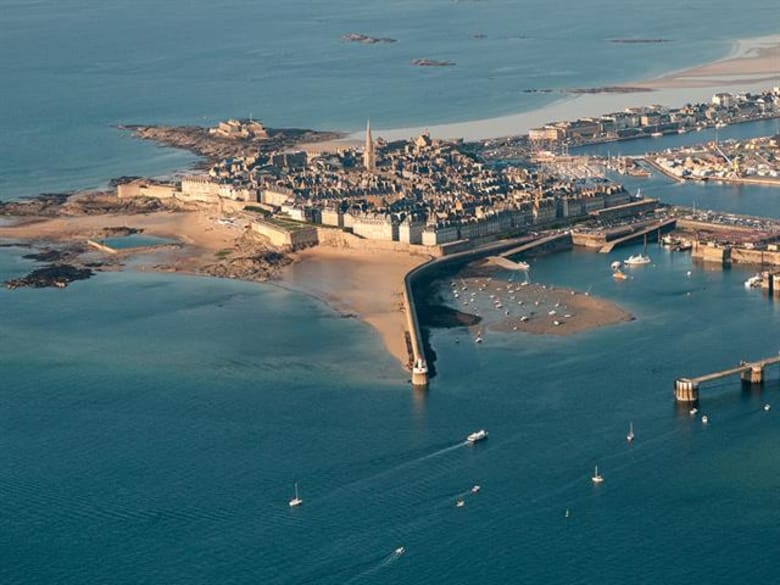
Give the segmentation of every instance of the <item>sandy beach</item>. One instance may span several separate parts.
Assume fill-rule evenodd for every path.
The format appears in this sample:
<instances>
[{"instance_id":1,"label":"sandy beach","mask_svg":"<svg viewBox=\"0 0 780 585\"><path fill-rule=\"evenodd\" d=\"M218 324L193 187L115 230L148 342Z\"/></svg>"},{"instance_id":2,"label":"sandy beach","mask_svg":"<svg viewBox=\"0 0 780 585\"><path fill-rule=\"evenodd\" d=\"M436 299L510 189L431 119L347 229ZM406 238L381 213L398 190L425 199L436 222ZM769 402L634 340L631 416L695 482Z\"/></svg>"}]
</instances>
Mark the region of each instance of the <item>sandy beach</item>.
<instances>
[{"instance_id":1,"label":"sandy beach","mask_svg":"<svg viewBox=\"0 0 780 585\"><path fill-rule=\"evenodd\" d=\"M457 277L452 280L443 295L443 301L461 311L482 317L482 323L471 328L474 335L486 339L490 331L562 336L574 335L580 332L633 320L633 316L613 302L570 289L554 287L538 283L525 284L520 276L509 280L485 276L472 276L461 278Z\"/></svg>"},{"instance_id":2,"label":"sandy beach","mask_svg":"<svg viewBox=\"0 0 780 585\"><path fill-rule=\"evenodd\" d=\"M474 140L509 136L527 133L529 129L555 121L600 115L630 107L645 106L654 103L678 108L686 103L709 101L713 94L722 91L756 91L780 85L780 36L769 36L735 41L727 55L723 59L670 73L655 79L624 82L622 86L651 88L651 92L568 95L540 109L503 116L436 125L386 129L374 128L374 136L389 140L406 139L428 131L434 137ZM347 136L344 141L360 141L364 135L362 131Z\"/></svg>"},{"instance_id":3,"label":"sandy beach","mask_svg":"<svg viewBox=\"0 0 780 585\"><path fill-rule=\"evenodd\" d=\"M296 253L296 262L284 268L281 274L281 282L292 289L302 291L322 299L339 312L354 315L371 326L379 333L386 348L404 367L409 362L405 340L405 317L402 311L401 297L405 273L427 260L423 257L385 251L367 251L319 246Z\"/></svg>"}]
</instances>

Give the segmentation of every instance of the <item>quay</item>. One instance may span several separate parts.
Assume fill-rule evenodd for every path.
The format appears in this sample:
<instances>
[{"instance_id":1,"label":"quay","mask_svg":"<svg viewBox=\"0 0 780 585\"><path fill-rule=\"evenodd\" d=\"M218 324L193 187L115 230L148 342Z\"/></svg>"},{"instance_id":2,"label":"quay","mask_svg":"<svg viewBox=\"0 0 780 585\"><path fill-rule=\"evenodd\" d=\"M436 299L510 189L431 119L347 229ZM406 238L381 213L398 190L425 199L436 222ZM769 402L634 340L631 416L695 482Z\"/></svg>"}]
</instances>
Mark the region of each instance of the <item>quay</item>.
<instances>
[{"instance_id":1,"label":"quay","mask_svg":"<svg viewBox=\"0 0 780 585\"><path fill-rule=\"evenodd\" d=\"M676 219L667 219L660 222L652 224L642 229L625 236L618 238L607 243L600 248L599 252L603 254L610 253L616 247L636 241L644 239L645 235L649 239L658 238L660 233L672 231L676 226Z\"/></svg>"},{"instance_id":2,"label":"quay","mask_svg":"<svg viewBox=\"0 0 780 585\"><path fill-rule=\"evenodd\" d=\"M700 384L728 376L739 374L743 384L761 384L764 380L764 369L769 366L780 362L780 355L751 362L741 361L739 365L735 367L692 378L683 377L675 379L675 397L678 402L698 402Z\"/></svg>"}]
</instances>

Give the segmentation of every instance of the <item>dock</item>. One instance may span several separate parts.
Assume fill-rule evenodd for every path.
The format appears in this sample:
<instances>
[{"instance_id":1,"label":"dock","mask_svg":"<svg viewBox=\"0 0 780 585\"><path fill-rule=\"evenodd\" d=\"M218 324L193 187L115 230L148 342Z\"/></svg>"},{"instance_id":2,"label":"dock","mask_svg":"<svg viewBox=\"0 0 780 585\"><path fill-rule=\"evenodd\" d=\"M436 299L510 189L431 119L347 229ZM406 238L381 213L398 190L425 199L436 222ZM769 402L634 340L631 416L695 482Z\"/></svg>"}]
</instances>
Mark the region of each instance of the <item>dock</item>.
<instances>
[{"instance_id":1,"label":"dock","mask_svg":"<svg viewBox=\"0 0 780 585\"><path fill-rule=\"evenodd\" d=\"M657 238L660 233L671 231L675 228L677 219L673 218L661 221L650 225L642 229L636 231L628 235L618 238L607 243L600 248L599 252L603 254L608 254L615 248L622 245L643 240L646 236L650 239Z\"/></svg>"},{"instance_id":2,"label":"dock","mask_svg":"<svg viewBox=\"0 0 780 585\"><path fill-rule=\"evenodd\" d=\"M697 402L699 397L699 387L703 384L710 381L734 375L739 374L743 384L763 384L765 374L764 371L766 367L780 363L780 355L751 362L741 361L738 366L695 377L684 377L675 379L675 397L678 402Z\"/></svg>"}]
</instances>

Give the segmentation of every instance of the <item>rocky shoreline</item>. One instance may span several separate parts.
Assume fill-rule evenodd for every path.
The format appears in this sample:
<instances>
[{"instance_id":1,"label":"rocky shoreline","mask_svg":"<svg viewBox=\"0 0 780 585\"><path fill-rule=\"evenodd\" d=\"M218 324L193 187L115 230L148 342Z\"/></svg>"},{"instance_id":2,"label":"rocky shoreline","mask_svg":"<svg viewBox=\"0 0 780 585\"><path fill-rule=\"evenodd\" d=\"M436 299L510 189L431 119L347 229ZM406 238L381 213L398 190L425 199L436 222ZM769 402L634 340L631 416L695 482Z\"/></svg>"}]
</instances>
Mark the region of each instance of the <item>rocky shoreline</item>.
<instances>
[{"instance_id":1,"label":"rocky shoreline","mask_svg":"<svg viewBox=\"0 0 780 585\"><path fill-rule=\"evenodd\" d=\"M197 126L133 125L118 125L119 129L131 132L134 137L155 142L161 145L186 150L202 158L196 166L200 168L208 168L219 162L228 158L245 156L282 150L294 147L302 143L315 143L343 138L343 133L311 130L307 129L267 129L268 137L237 138L220 136L209 132L208 128Z\"/></svg>"},{"instance_id":2,"label":"rocky shoreline","mask_svg":"<svg viewBox=\"0 0 780 585\"><path fill-rule=\"evenodd\" d=\"M43 288L48 287L65 288L72 282L79 280L84 280L90 278L94 273L91 268L83 267L79 267L68 264L56 264L34 270L24 277L8 280L4 282L5 287L12 290L20 287Z\"/></svg>"}]
</instances>

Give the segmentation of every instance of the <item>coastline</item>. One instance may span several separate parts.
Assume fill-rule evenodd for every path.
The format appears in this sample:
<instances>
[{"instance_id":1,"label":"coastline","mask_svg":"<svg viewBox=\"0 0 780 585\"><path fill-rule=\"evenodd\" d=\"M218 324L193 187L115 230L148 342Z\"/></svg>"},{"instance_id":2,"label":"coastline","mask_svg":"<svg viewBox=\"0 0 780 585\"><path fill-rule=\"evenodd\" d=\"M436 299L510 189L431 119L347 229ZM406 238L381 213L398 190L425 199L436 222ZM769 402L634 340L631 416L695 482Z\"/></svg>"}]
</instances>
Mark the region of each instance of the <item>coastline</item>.
<instances>
[{"instance_id":1,"label":"coastline","mask_svg":"<svg viewBox=\"0 0 780 585\"><path fill-rule=\"evenodd\" d=\"M426 257L393 252L334 248L320 246L303 250L293 254L294 262L283 268L278 279L287 288L308 294L321 300L343 315L355 317L371 326L379 335L386 349L405 369L408 365L409 357L405 341L406 321L403 311L402 293L404 284L404 277L409 270L427 261Z\"/></svg>"},{"instance_id":2,"label":"coastline","mask_svg":"<svg viewBox=\"0 0 780 585\"><path fill-rule=\"evenodd\" d=\"M568 95L541 108L507 115L434 125L383 129L375 129L374 134L386 140L406 139L427 132L436 137L475 140L503 137L527 133L529 129L560 120L573 120L580 117L597 116L629 107L637 107L654 103L677 107L689 102L709 101L713 93L733 88L743 91L753 91L780 84L780 35L733 40L726 55L713 61L670 72L649 80L631 81L615 85L651 89L651 92L622 93L604 93ZM363 132L354 132L344 138L342 144L354 144L362 140Z\"/></svg>"}]
</instances>

